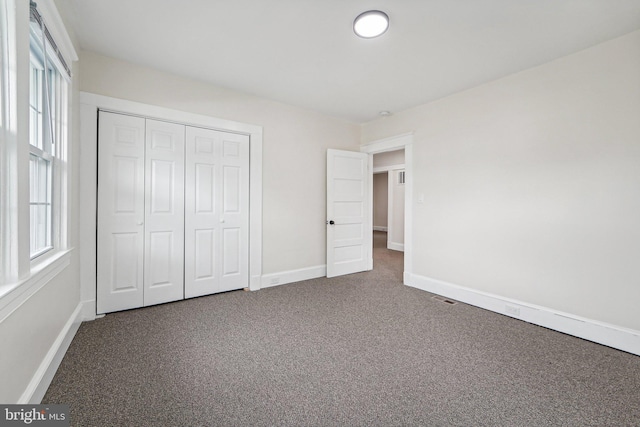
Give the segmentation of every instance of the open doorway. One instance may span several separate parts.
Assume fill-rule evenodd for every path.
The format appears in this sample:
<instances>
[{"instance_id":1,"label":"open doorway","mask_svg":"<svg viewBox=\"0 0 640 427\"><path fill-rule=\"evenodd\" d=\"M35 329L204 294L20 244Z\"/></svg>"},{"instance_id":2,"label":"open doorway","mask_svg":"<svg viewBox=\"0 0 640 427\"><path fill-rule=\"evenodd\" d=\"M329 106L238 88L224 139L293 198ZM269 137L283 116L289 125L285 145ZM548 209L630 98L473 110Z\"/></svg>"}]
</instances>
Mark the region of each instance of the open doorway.
<instances>
[{"instance_id":1,"label":"open doorway","mask_svg":"<svg viewBox=\"0 0 640 427\"><path fill-rule=\"evenodd\" d=\"M404 259L405 185L405 149L401 149L373 154L372 199L373 237L372 241L373 269L382 268L386 270L391 270L402 278Z\"/></svg>"},{"instance_id":2,"label":"open doorway","mask_svg":"<svg viewBox=\"0 0 640 427\"><path fill-rule=\"evenodd\" d=\"M327 253L326 276L331 277L374 269L373 224L373 188L374 154L404 150L404 170L400 169L386 176L397 177L397 184L404 186L404 214L400 213L399 217L404 217L404 227L399 227L404 253L401 272L402 282L406 284L412 273L412 190L413 133L408 133L372 142L361 146L360 153L333 149L327 149ZM399 250L384 248L385 250L402 254Z\"/></svg>"},{"instance_id":3,"label":"open doorway","mask_svg":"<svg viewBox=\"0 0 640 427\"><path fill-rule=\"evenodd\" d=\"M402 273L402 280L405 284L412 271L412 234L413 218L411 208L413 201L413 189L411 178L413 171L413 132L374 141L360 147L361 152L369 154L369 162L371 174L370 201L371 213L371 225L373 229L372 248L373 268L377 270L381 263L384 263L387 256L395 256L396 261L391 264ZM401 238L397 240L393 236L389 239L389 219L387 215L387 236L382 230L374 228L374 211L373 190L374 174L387 172L387 187L391 183L401 186L404 199L398 203L393 204L397 209L398 205L403 209L391 211L394 216L403 220L402 226L396 227L396 231L400 233ZM391 241L393 249L389 249L389 241ZM393 243L401 244L395 247Z\"/></svg>"},{"instance_id":4,"label":"open doorway","mask_svg":"<svg viewBox=\"0 0 640 427\"><path fill-rule=\"evenodd\" d=\"M373 230L387 232L387 242L386 247L391 250L404 251L405 195L405 156L404 149L373 154Z\"/></svg>"}]
</instances>

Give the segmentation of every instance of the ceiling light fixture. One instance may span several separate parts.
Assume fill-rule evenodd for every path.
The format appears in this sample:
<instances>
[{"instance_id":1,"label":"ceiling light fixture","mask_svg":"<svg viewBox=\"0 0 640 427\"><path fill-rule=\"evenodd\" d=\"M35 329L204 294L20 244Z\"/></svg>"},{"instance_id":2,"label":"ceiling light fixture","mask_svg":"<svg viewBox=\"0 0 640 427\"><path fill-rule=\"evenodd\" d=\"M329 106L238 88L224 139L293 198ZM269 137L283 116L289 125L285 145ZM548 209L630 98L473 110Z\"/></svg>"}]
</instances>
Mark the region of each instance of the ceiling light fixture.
<instances>
[{"instance_id":1,"label":"ceiling light fixture","mask_svg":"<svg viewBox=\"0 0 640 427\"><path fill-rule=\"evenodd\" d=\"M353 28L356 35L363 38L375 38L385 33L389 27L389 18L387 14L378 10L369 10L357 16L354 21Z\"/></svg>"}]
</instances>

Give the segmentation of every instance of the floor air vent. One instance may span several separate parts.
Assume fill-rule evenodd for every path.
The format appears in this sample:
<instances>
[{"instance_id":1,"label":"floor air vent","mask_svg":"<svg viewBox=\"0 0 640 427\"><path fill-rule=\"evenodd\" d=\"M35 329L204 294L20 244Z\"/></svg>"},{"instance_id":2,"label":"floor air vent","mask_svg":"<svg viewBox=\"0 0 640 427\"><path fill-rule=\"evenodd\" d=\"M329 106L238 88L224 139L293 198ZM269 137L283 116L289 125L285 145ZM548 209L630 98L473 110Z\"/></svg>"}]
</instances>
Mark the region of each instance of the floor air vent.
<instances>
[{"instance_id":1,"label":"floor air vent","mask_svg":"<svg viewBox=\"0 0 640 427\"><path fill-rule=\"evenodd\" d=\"M431 298L433 299L440 302L451 305L456 305L457 303L458 302L438 295L435 295Z\"/></svg>"}]
</instances>

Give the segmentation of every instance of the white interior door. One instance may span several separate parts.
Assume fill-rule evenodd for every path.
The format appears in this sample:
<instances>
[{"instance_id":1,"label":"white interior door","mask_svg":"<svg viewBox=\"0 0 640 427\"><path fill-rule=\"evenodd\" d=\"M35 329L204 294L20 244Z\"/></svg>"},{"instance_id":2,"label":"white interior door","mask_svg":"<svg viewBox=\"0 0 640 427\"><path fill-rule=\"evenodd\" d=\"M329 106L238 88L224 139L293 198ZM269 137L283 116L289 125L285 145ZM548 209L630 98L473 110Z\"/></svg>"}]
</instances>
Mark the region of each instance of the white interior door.
<instances>
[{"instance_id":1,"label":"white interior door","mask_svg":"<svg viewBox=\"0 0 640 427\"><path fill-rule=\"evenodd\" d=\"M145 122L143 118L100 112L99 140L98 199L97 313L104 313L143 306L144 224L144 182Z\"/></svg>"},{"instance_id":2,"label":"white interior door","mask_svg":"<svg viewBox=\"0 0 640 427\"><path fill-rule=\"evenodd\" d=\"M145 186L145 223L144 306L184 299L184 174L185 126L177 124L146 119Z\"/></svg>"},{"instance_id":3,"label":"white interior door","mask_svg":"<svg viewBox=\"0 0 640 427\"><path fill-rule=\"evenodd\" d=\"M193 297L242 288L248 286L249 220L249 137L245 136L199 128L187 127L186 138L185 248L185 298Z\"/></svg>"},{"instance_id":4,"label":"white interior door","mask_svg":"<svg viewBox=\"0 0 640 427\"><path fill-rule=\"evenodd\" d=\"M363 153L329 149L327 153L327 277L331 277L363 271L371 270L373 265L372 256L372 222L369 196L371 189L369 169L369 154Z\"/></svg>"}]
</instances>

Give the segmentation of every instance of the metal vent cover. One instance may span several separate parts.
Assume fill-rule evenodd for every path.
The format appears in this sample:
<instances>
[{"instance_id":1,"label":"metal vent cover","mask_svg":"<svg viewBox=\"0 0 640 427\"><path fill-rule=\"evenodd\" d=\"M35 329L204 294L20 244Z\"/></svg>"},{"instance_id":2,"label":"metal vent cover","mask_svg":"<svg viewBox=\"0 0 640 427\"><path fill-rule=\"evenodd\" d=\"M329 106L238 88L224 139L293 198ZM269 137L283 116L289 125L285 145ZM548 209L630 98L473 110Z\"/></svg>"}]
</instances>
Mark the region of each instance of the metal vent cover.
<instances>
[{"instance_id":1,"label":"metal vent cover","mask_svg":"<svg viewBox=\"0 0 640 427\"><path fill-rule=\"evenodd\" d=\"M405 184L405 171L400 171L398 174L398 183L401 184Z\"/></svg>"},{"instance_id":2,"label":"metal vent cover","mask_svg":"<svg viewBox=\"0 0 640 427\"><path fill-rule=\"evenodd\" d=\"M450 305L456 305L458 302L454 300L449 299L439 295L435 295L431 297L431 298L437 301Z\"/></svg>"}]
</instances>

